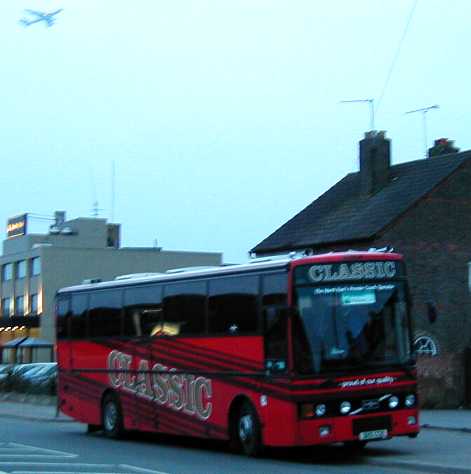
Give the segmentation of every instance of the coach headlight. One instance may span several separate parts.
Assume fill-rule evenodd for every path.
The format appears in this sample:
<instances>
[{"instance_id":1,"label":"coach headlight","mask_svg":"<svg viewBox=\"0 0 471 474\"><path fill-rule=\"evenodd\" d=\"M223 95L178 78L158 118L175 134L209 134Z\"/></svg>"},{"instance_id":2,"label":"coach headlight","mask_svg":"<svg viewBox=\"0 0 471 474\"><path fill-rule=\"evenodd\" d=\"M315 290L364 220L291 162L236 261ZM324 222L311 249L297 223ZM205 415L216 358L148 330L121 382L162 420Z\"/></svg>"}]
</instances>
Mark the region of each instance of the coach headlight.
<instances>
[{"instance_id":1,"label":"coach headlight","mask_svg":"<svg viewBox=\"0 0 471 474\"><path fill-rule=\"evenodd\" d=\"M315 411L316 416L320 417L325 415L326 411L326 405L321 403L316 406Z\"/></svg>"},{"instance_id":2,"label":"coach headlight","mask_svg":"<svg viewBox=\"0 0 471 474\"><path fill-rule=\"evenodd\" d=\"M347 401L345 401L341 403L340 408L340 412L345 415L349 413L351 409L351 403Z\"/></svg>"},{"instance_id":3,"label":"coach headlight","mask_svg":"<svg viewBox=\"0 0 471 474\"><path fill-rule=\"evenodd\" d=\"M410 408L410 407L414 406L416 402L416 398L414 394L409 394L411 395L407 395L405 399L405 403L406 407Z\"/></svg>"},{"instance_id":4,"label":"coach headlight","mask_svg":"<svg viewBox=\"0 0 471 474\"><path fill-rule=\"evenodd\" d=\"M388 405L390 409L394 409L398 407L399 403L399 400L397 396L392 396L389 398Z\"/></svg>"}]
</instances>

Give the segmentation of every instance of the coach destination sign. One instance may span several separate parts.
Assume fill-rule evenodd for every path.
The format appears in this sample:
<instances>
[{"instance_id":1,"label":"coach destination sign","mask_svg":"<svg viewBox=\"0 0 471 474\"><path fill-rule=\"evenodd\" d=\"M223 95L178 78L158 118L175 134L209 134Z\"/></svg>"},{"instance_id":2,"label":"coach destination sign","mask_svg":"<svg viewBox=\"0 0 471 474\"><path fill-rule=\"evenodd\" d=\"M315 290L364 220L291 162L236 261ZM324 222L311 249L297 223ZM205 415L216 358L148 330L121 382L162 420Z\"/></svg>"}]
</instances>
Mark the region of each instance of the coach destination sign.
<instances>
[{"instance_id":1,"label":"coach destination sign","mask_svg":"<svg viewBox=\"0 0 471 474\"><path fill-rule=\"evenodd\" d=\"M16 236L25 235L27 230L27 213L20 215L8 219L7 224L7 238L16 237Z\"/></svg>"},{"instance_id":2,"label":"coach destination sign","mask_svg":"<svg viewBox=\"0 0 471 474\"><path fill-rule=\"evenodd\" d=\"M385 280L391 279L402 276L402 266L400 262L396 261L369 261L365 262L342 262L330 264L316 264L308 266L303 266L296 269L296 280L298 284L303 283L328 283L344 281Z\"/></svg>"}]
</instances>

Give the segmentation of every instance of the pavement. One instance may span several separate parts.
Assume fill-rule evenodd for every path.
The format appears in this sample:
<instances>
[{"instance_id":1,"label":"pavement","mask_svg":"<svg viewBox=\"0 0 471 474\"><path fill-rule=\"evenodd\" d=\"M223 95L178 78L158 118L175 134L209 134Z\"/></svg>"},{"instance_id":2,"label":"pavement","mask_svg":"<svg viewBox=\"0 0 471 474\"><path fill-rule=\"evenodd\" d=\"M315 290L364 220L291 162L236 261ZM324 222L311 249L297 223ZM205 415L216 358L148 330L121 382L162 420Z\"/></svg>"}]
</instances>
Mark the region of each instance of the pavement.
<instances>
[{"instance_id":1,"label":"pavement","mask_svg":"<svg viewBox=\"0 0 471 474\"><path fill-rule=\"evenodd\" d=\"M454 410L421 410L420 415L420 421L422 429L439 429L471 433L471 409L458 409Z\"/></svg>"},{"instance_id":2,"label":"pavement","mask_svg":"<svg viewBox=\"0 0 471 474\"><path fill-rule=\"evenodd\" d=\"M71 418L64 415L57 410L57 401L56 397L48 396L38 396L25 394L7 393L0 393L0 416L4 416L12 418L20 418L35 421L61 421L59 422L73 421Z\"/></svg>"}]
</instances>

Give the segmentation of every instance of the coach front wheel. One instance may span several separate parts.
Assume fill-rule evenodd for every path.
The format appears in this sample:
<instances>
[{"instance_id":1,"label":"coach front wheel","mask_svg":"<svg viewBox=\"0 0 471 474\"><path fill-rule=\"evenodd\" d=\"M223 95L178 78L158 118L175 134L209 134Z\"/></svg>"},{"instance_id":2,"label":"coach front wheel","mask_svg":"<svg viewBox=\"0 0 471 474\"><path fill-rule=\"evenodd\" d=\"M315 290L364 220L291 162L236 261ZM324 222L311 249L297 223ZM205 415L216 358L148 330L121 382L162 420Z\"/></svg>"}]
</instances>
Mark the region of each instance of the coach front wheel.
<instances>
[{"instance_id":1,"label":"coach front wheel","mask_svg":"<svg viewBox=\"0 0 471 474\"><path fill-rule=\"evenodd\" d=\"M105 397L102 404L102 427L105 435L110 438L120 438L124 433L124 426L121 405L118 396L113 393L108 393Z\"/></svg>"},{"instance_id":2,"label":"coach front wheel","mask_svg":"<svg viewBox=\"0 0 471 474\"><path fill-rule=\"evenodd\" d=\"M235 429L235 435L237 436L237 440L242 452L249 456L256 456L260 454L262 450L261 430L261 426L255 409L250 402L246 401L240 409L237 419Z\"/></svg>"}]
</instances>

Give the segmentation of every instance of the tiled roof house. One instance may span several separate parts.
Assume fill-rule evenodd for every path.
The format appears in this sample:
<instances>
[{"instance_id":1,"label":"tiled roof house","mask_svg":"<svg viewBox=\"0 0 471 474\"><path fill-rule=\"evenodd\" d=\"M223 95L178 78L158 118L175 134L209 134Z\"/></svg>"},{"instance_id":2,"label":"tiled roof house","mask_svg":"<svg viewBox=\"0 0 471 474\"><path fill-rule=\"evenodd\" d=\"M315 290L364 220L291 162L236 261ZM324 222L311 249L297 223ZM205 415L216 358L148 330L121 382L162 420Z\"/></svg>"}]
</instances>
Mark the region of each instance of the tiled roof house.
<instances>
[{"instance_id":1,"label":"tiled roof house","mask_svg":"<svg viewBox=\"0 0 471 474\"><path fill-rule=\"evenodd\" d=\"M307 249L316 253L337 250L379 248L388 246L403 254L406 260L414 304L414 314L416 322L415 343L422 354L419 358L419 370L422 400L425 406L457 406L471 402L471 382L467 383L464 374L470 370L471 362L463 356L471 344L471 301L468 277L468 264L471 260L471 151L442 155L391 166L390 141L383 132L368 132L360 143L359 171L347 175L304 209L254 247L251 252L261 256ZM439 319L431 326L427 317L427 304L432 300L438 305Z\"/></svg>"}]
</instances>

